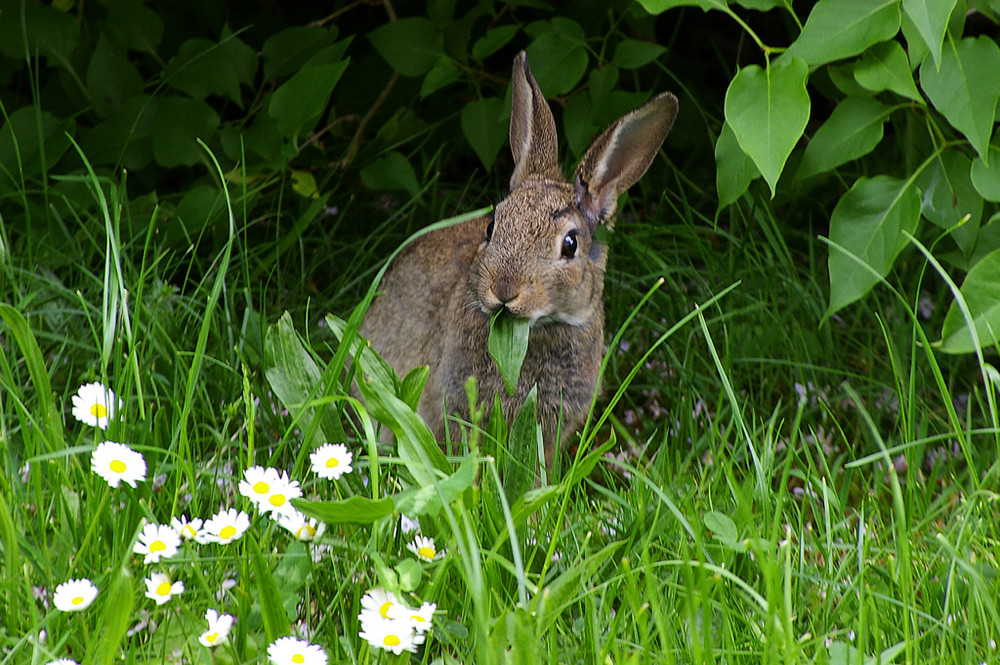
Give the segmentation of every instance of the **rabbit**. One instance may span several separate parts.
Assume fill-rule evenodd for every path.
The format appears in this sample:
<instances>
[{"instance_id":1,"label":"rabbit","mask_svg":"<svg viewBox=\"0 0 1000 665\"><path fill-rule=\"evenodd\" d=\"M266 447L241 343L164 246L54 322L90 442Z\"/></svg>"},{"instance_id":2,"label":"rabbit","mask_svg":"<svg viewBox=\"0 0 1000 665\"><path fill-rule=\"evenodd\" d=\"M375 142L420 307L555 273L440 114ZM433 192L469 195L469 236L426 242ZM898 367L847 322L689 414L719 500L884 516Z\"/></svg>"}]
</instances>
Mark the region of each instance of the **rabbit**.
<instances>
[{"instance_id":1,"label":"rabbit","mask_svg":"<svg viewBox=\"0 0 1000 665\"><path fill-rule=\"evenodd\" d=\"M616 121L593 142L578 165L573 184L566 182L558 164L556 123L522 52L513 60L512 103L509 137L515 166L508 196L495 206L493 213L421 236L401 252L387 273L361 327L361 334L400 376L419 365L429 365L429 376L417 410L440 442L445 438L447 414L468 418L467 377L474 376L487 407L498 394L505 419L510 423L533 386L537 386L537 414L541 425L546 468L551 469L558 446L583 425L596 392L604 344L603 285L608 249L594 237L599 224L611 227L619 196L645 173L675 121L678 105L675 95L663 93ZM531 322L527 353L514 394L509 396L487 346L491 316L501 310Z\"/></svg>"}]
</instances>

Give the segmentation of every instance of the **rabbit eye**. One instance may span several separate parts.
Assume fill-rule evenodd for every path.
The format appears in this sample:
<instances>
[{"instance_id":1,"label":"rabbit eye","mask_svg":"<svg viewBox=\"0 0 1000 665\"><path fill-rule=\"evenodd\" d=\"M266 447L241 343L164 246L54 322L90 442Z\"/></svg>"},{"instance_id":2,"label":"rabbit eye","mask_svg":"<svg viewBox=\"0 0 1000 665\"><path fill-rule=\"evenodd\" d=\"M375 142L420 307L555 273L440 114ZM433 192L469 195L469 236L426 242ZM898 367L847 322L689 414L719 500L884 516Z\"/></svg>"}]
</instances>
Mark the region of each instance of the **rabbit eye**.
<instances>
[{"instance_id":1,"label":"rabbit eye","mask_svg":"<svg viewBox=\"0 0 1000 665\"><path fill-rule=\"evenodd\" d=\"M487 242L491 241L494 230L494 220L491 218L489 223L486 229L486 238Z\"/></svg>"},{"instance_id":2,"label":"rabbit eye","mask_svg":"<svg viewBox=\"0 0 1000 665\"><path fill-rule=\"evenodd\" d=\"M561 252L561 256L566 259L570 259L574 258L578 246L577 239L578 231L573 228L563 239Z\"/></svg>"}]
</instances>

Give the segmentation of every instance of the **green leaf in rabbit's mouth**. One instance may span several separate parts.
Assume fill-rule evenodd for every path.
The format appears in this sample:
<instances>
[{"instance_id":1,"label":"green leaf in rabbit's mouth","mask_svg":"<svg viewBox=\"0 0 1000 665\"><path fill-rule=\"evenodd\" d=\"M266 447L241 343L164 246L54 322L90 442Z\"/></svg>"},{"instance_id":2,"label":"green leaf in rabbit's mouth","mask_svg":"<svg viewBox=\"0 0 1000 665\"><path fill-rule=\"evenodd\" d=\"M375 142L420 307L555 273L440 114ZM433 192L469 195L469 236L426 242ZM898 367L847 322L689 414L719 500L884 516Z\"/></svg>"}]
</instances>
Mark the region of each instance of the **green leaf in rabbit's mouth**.
<instances>
[{"instance_id":1,"label":"green leaf in rabbit's mouth","mask_svg":"<svg viewBox=\"0 0 1000 665\"><path fill-rule=\"evenodd\" d=\"M502 310L492 316L488 346L489 351L501 372L508 394L513 395L516 387L527 350L530 327L530 319L513 316Z\"/></svg>"}]
</instances>

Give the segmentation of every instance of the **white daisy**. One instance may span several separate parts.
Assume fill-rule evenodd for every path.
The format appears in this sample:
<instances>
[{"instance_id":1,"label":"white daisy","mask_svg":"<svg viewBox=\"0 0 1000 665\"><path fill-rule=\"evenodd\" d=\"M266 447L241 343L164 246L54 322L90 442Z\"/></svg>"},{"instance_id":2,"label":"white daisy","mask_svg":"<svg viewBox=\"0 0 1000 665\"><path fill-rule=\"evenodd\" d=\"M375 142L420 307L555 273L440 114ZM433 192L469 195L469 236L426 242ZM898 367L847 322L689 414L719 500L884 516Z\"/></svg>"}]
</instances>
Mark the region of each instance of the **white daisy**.
<instances>
[{"instance_id":1,"label":"white daisy","mask_svg":"<svg viewBox=\"0 0 1000 665\"><path fill-rule=\"evenodd\" d=\"M424 602L419 609L413 609L401 605L397 605L392 608L392 618L407 621L416 633L424 633L430 629L432 625L434 613L436 609L436 604Z\"/></svg>"},{"instance_id":2,"label":"white daisy","mask_svg":"<svg viewBox=\"0 0 1000 665\"><path fill-rule=\"evenodd\" d=\"M123 481L135 488L137 481L144 481L146 474L146 463L142 455L123 444L111 441L107 441L98 445L91 455L91 470L106 480L111 487L118 487Z\"/></svg>"},{"instance_id":3,"label":"white daisy","mask_svg":"<svg viewBox=\"0 0 1000 665\"><path fill-rule=\"evenodd\" d=\"M274 665L327 665L327 654L318 646L293 637L282 637L269 645L267 651L270 662Z\"/></svg>"},{"instance_id":4,"label":"white daisy","mask_svg":"<svg viewBox=\"0 0 1000 665\"><path fill-rule=\"evenodd\" d=\"M336 480L344 474L352 471L353 454L348 450L345 444L341 443L334 444L326 443L310 454L311 466L314 472L324 478Z\"/></svg>"},{"instance_id":5,"label":"white daisy","mask_svg":"<svg viewBox=\"0 0 1000 665\"><path fill-rule=\"evenodd\" d=\"M400 514L400 529L403 534L407 534L419 531L420 528L418 519L411 518L404 514Z\"/></svg>"},{"instance_id":6,"label":"white daisy","mask_svg":"<svg viewBox=\"0 0 1000 665\"><path fill-rule=\"evenodd\" d=\"M77 661L67 658L62 658L64 659L59 659L47 662L46 665L78 665Z\"/></svg>"},{"instance_id":7,"label":"white daisy","mask_svg":"<svg viewBox=\"0 0 1000 665\"><path fill-rule=\"evenodd\" d=\"M134 553L144 555L144 564L157 563L163 558L168 558L175 555L181 542L181 537L172 526L150 523L145 525L132 549Z\"/></svg>"},{"instance_id":8,"label":"white daisy","mask_svg":"<svg viewBox=\"0 0 1000 665\"><path fill-rule=\"evenodd\" d=\"M116 411L121 407L121 401L117 400L113 392L101 383L93 382L81 386L72 398L72 414L78 420L88 425L106 429L110 420L114 418Z\"/></svg>"},{"instance_id":9,"label":"white daisy","mask_svg":"<svg viewBox=\"0 0 1000 665\"><path fill-rule=\"evenodd\" d=\"M374 648L390 651L399 656L403 651L416 652L418 646L425 641L425 635L416 633L409 621L398 619L376 619L362 624L359 637L366 640Z\"/></svg>"},{"instance_id":10,"label":"white daisy","mask_svg":"<svg viewBox=\"0 0 1000 665\"><path fill-rule=\"evenodd\" d=\"M286 472L280 472L275 468L255 466L244 471L244 480L239 482L239 490L241 494L251 499L262 513L280 512L292 510L290 499L300 497L302 493L298 481L291 481Z\"/></svg>"},{"instance_id":11,"label":"white daisy","mask_svg":"<svg viewBox=\"0 0 1000 665\"><path fill-rule=\"evenodd\" d=\"M400 599L394 594L381 587L377 587L370 590L362 596L361 601L362 608L358 618L364 623L369 620L377 618L384 619L390 618L390 613L396 605L402 605Z\"/></svg>"},{"instance_id":12,"label":"white daisy","mask_svg":"<svg viewBox=\"0 0 1000 665\"><path fill-rule=\"evenodd\" d=\"M226 511L220 511L205 522L200 542L207 543L212 542L224 544L238 540L250 525L250 519L248 514L242 511L238 511L233 507Z\"/></svg>"},{"instance_id":13,"label":"white daisy","mask_svg":"<svg viewBox=\"0 0 1000 665\"><path fill-rule=\"evenodd\" d=\"M433 539L417 535L412 543L408 544L408 549L412 551L419 559L429 562L444 556L444 551L438 551L435 546Z\"/></svg>"},{"instance_id":14,"label":"white daisy","mask_svg":"<svg viewBox=\"0 0 1000 665\"><path fill-rule=\"evenodd\" d=\"M227 614L219 615L215 609L210 609L206 611L206 619L208 623L208 629L199 636L199 642L205 646L210 647L214 647L226 642L234 621L234 616Z\"/></svg>"},{"instance_id":15,"label":"white daisy","mask_svg":"<svg viewBox=\"0 0 1000 665\"><path fill-rule=\"evenodd\" d=\"M326 526L324 522L319 521L314 518L307 518L302 512L295 510L278 514L278 524L293 534L299 541L313 541L319 538L325 531Z\"/></svg>"},{"instance_id":16,"label":"white daisy","mask_svg":"<svg viewBox=\"0 0 1000 665\"><path fill-rule=\"evenodd\" d=\"M80 611L88 607L94 600L98 594L98 589L90 580L85 578L69 580L57 586L53 598L53 602L57 609L68 612L73 611Z\"/></svg>"},{"instance_id":17,"label":"white daisy","mask_svg":"<svg viewBox=\"0 0 1000 665\"><path fill-rule=\"evenodd\" d=\"M171 527L185 540L197 540L202 528L203 520L199 518L193 518L189 521L186 515L181 515L179 518L175 517L170 520Z\"/></svg>"},{"instance_id":18,"label":"white daisy","mask_svg":"<svg viewBox=\"0 0 1000 665\"><path fill-rule=\"evenodd\" d=\"M144 580L147 590L145 596L155 601L157 605L163 605L172 599L172 597L184 592L185 588L183 582L179 581L172 581L165 573L154 572L149 577Z\"/></svg>"}]
</instances>

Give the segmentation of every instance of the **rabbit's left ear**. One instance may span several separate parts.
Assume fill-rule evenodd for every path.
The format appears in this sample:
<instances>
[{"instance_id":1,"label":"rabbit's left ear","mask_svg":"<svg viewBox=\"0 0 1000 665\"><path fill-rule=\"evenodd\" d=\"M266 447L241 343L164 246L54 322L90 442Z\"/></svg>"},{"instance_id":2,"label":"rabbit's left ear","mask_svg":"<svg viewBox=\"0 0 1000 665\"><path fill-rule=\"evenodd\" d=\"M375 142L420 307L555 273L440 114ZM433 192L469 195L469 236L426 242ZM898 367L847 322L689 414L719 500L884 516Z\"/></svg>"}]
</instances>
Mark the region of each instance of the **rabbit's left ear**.
<instances>
[{"instance_id":1,"label":"rabbit's left ear","mask_svg":"<svg viewBox=\"0 0 1000 665\"><path fill-rule=\"evenodd\" d=\"M614 215L619 195L634 184L645 173L673 125L678 109L677 97L670 93L662 93L645 104L619 119L594 141L583 157L576 171L575 184L575 203L593 227Z\"/></svg>"},{"instance_id":2,"label":"rabbit's left ear","mask_svg":"<svg viewBox=\"0 0 1000 665\"><path fill-rule=\"evenodd\" d=\"M522 50L515 59L511 78L512 103L509 136L515 167L510 183L511 191L527 178L534 175L562 179L558 164L558 143L556 125L551 110L531 72L528 63L526 53Z\"/></svg>"}]
</instances>

